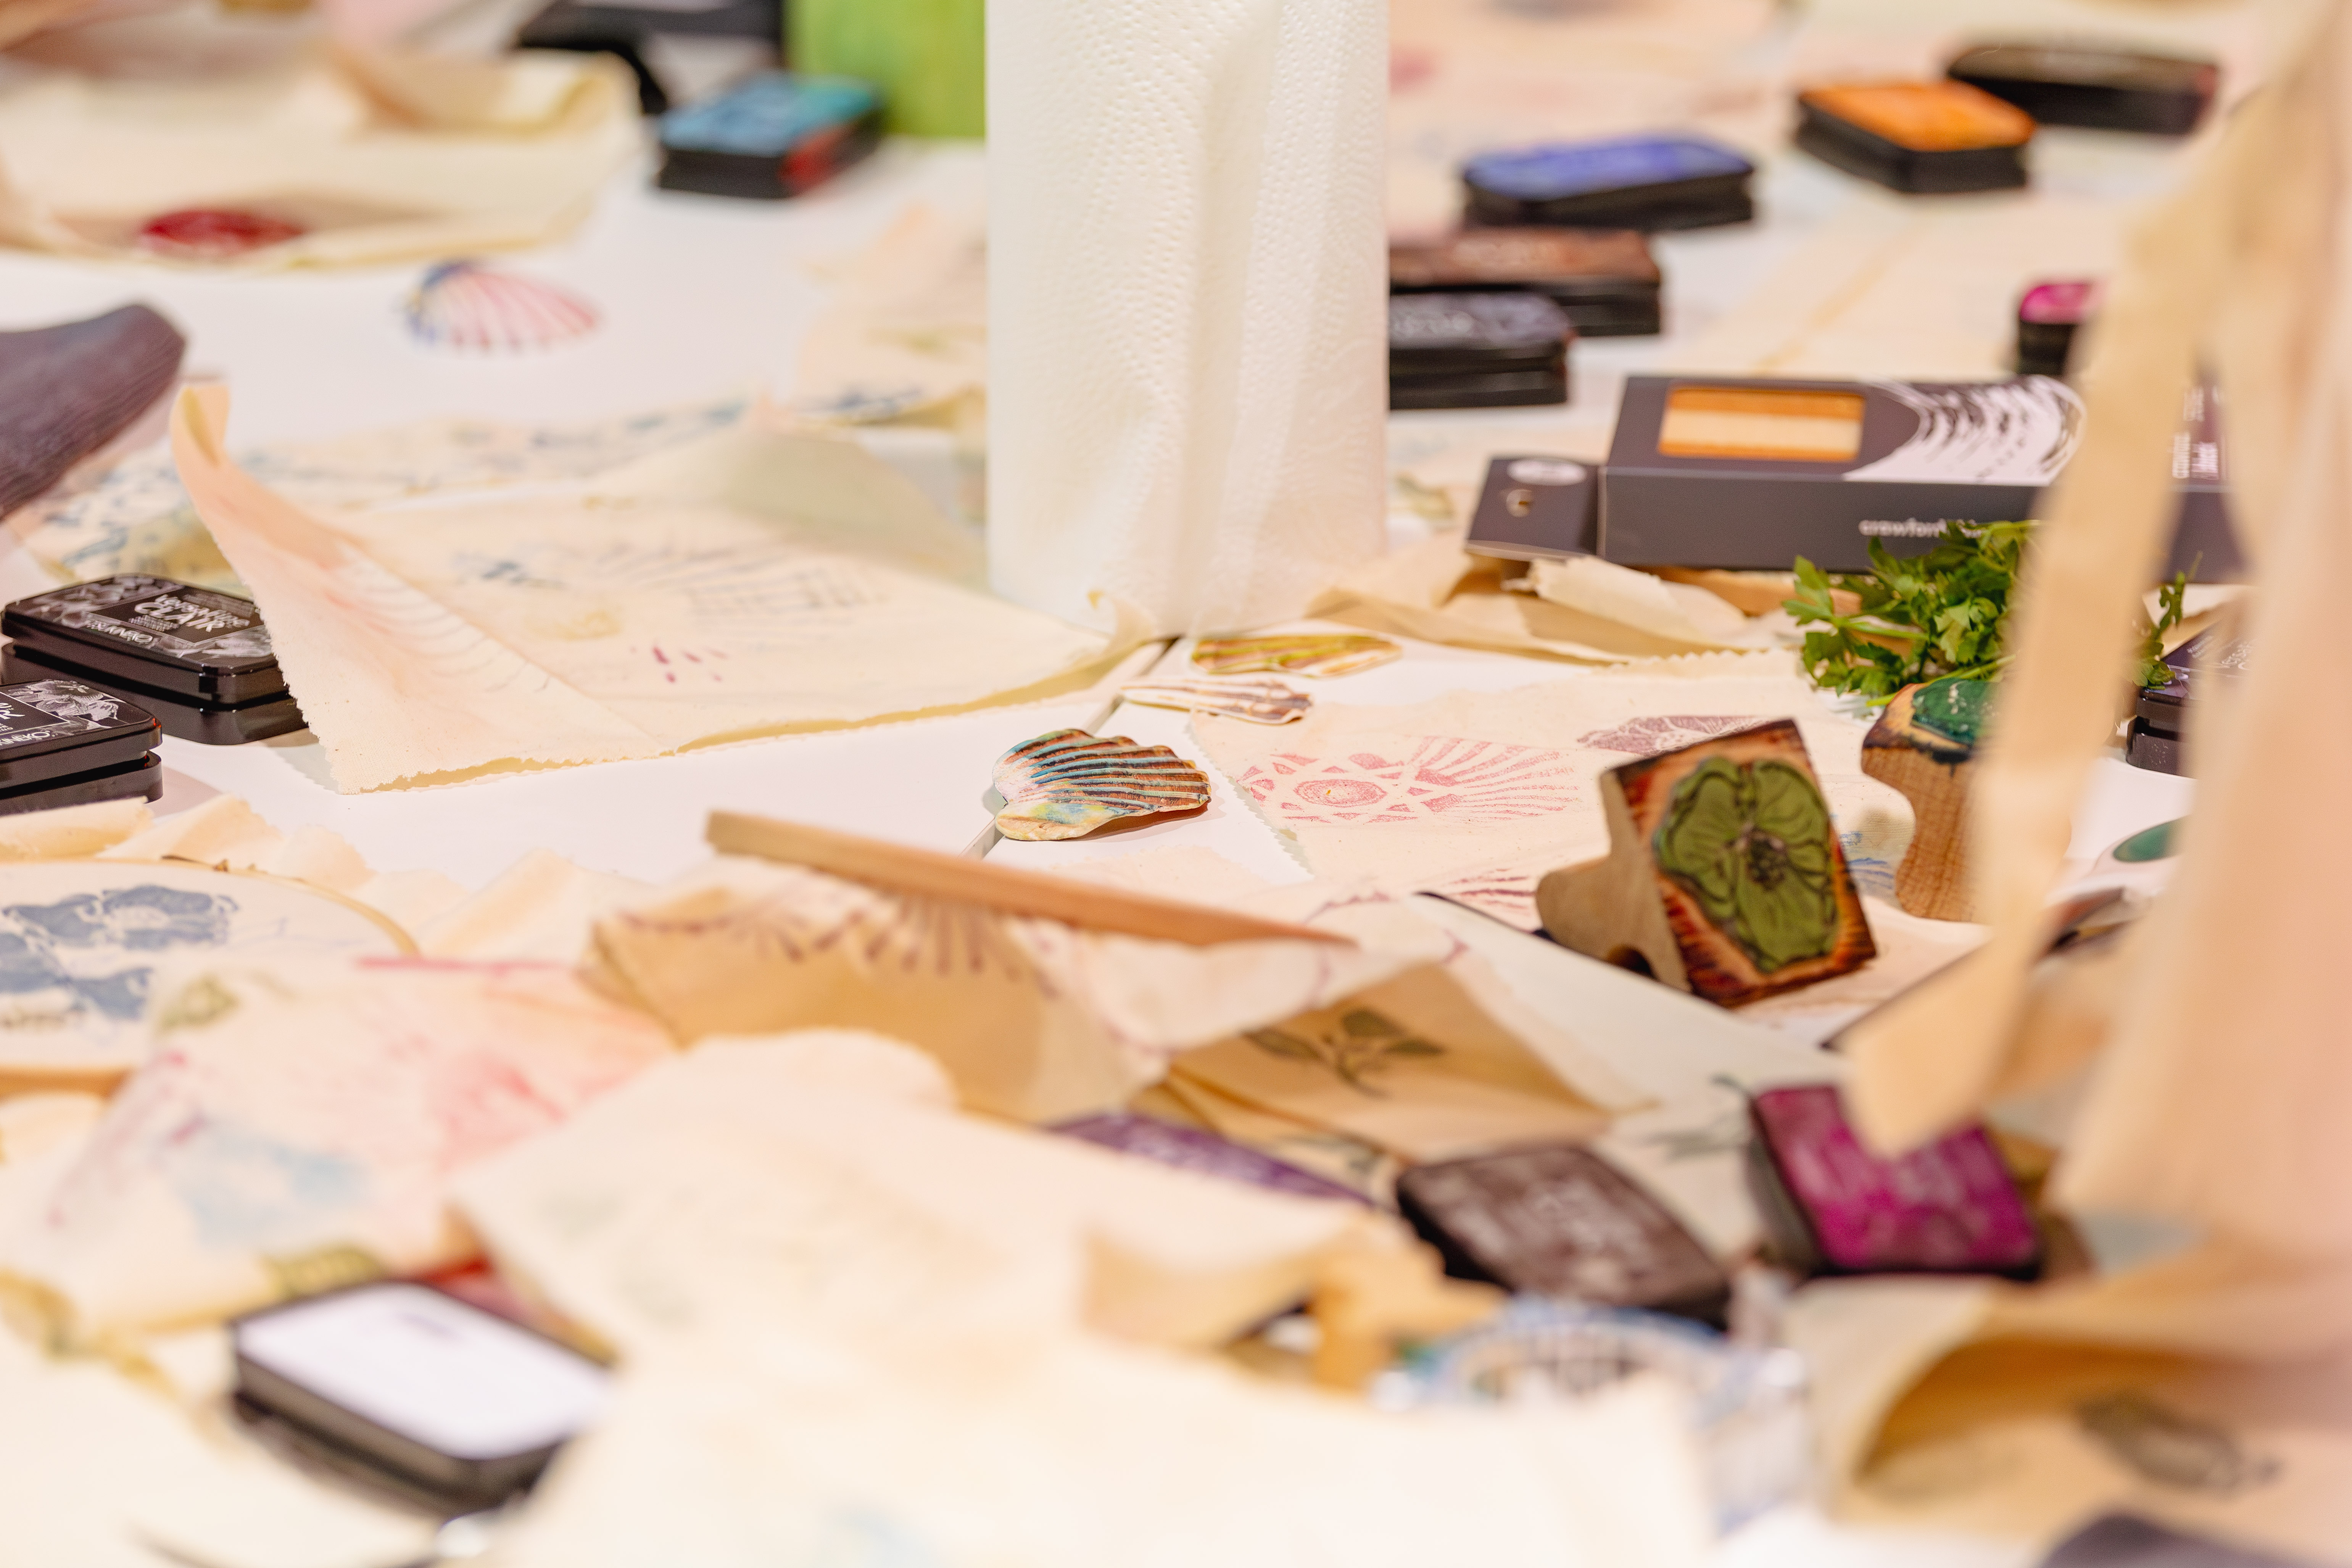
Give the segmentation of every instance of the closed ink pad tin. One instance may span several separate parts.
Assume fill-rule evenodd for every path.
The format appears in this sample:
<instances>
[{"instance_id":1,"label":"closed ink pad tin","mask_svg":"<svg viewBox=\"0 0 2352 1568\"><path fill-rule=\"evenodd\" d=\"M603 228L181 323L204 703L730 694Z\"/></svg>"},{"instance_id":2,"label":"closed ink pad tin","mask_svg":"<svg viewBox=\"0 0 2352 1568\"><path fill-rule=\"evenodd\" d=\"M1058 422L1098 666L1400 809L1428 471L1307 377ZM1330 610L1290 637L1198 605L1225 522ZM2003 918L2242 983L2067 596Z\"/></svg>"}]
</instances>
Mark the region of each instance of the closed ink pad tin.
<instances>
[{"instance_id":1,"label":"closed ink pad tin","mask_svg":"<svg viewBox=\"0 0 2352 1568\"><path fill-rule=\"evenodd\" d=\"M1985 1274L2030 1280L2041 1271L2042 1247L2039 1228L1988 1133L1979 1126L1954 1133L1889 1161L1866 1149L1846 1118L1836 1086L1811 1085L1762 1090L1750 1100L1749 1175L1777 1256L1807 1276L1908 1273Z\"/></svg>"},{"instance_id":2,"label":"closed ink pad tin","mask_svg":"<svg viewBox=\"0 0 2352 1568\"><path fill-rule=\"evenodd\" d=\"M1755 216L1750 188L1755 167L1747 158L1716 142L1693 135L1625 137L1581 142L1549 143L1478 154L1464 164L1467 218L1474 224L1552 226L1652 231L1685 229L1746 222Z\"/></svg>"},{"instance_id":3,"label":"closed ink pad tin","mask_svg":"<svg viewBox=\"0 0 2352 1568\"><path fill-rule=\"evenodd\" d=\"M2135 715L2126 736L2125 761L2144 770L2187 776L2189 770L2184 742L2187 710L2200 682L2229 679L2247 669L2249 645L2243 638L2217 643L2212 631L2192 637L2163 658L2171 677L2161 685L2144 689L2137 695ZM2209 668L2200 677L2198 666L2210 656Z\"/></svg>"},{"instance_id":4,"label":"closed ink pad tin","mask_svg":"<svg viewBox=\"0 0 2352 1568\"><path fill-rule=\"evenodd\" d=\"M162 771L152 753L160 731L156 718L133 704L79 681L59 678L0 687L0 815L122 798L158 798Z\"/></svg>"},{"instance_id":5,"label":"closed ink pad tin","mask_svg":"<svg viewBox=\"0 0 2352 1568\"><path fill-rule=\"evenodd\" d=\"M2220 68L2208 59L2112 50L2096 47L2035 44L1990 44L1968 49L1949 62L1948 76L2012 103L2042 124L2183 136L2195 130L2219 89Z\"/></svg>"},{"instance_id":6,"label":"closed ink pad tin","mask_svg":"<svg viewBox=\"0 0 2352 1568\"><path fill-rule=\"evenodd\" d=\"M1962 82L1948 80L1846 84L1815 89L1799 94L1801 119L1795 144L1831 165L1899 191L1919 194L1969 192L2020 187L2028 182L2022 153L2035 129L2032 118L2010 103Z\"/></svg>"},{"instance_id":7,"label":"closed ink pad tin","mask_svg":"<svg viewBox=\"0 0 2352 1568\"><path fill-rule=\"evenodd\" d=\"M881 100L872 85L851 78L808 76L773 70L751 77L709 100L672 111L661 120L660 139L665 159L656 183L665 189L751 199L777 200L802 195L870 154L880 142Z\"/></svg>"},{"instance_id":8,"label":"closed ink pad tin","mask_svg":"<svg viewBox=\"0 0 2352 1568\"><path fill-rule=\"evenodd\" d=\"M2095 309L2101 286L2093 280L2055 280L2034 284L2021 299L2017 312L2016 359L2019 375L2065 376L2079 328Z\"/></svg>"},{"instance_id":9,"label":"closed ink pad tin","mask_svg":"<svg viewBox=\"0 0 2352 1568\"><path fill-rule=\"evenodd\" d=\"M1569 400L1568 347L1576 334L1561 308L1541 295L1521 292L1392 294L1389 301L1391 408L1423 409L1562 404Z\"/></svg>"},{"instance_id":10,"label":"closed ink pad tin","mask_svg":"<svg viewBox=\"0 0 2352 1568\"><path fill-rule=\"evenodd\" d=\"M0 679L16 681L62 676L121 697L153 714L166 734L206 743L231 744L291 732L304 724L275 656L267 627L251 600L144 574L123 574L39 594L6 605L0 627L11 638Z\"/></svg>"},{"instance_id":11,"label":"closed ink pad tin","mask_svg":"<svg viewBox=\"0 0 2352 1568\"><path fill-rule=\"evenodd\" d=\"M1729 1280L1712 1257L1658 1201L1601 1157L1579 1146L1552 1143L1415 1167L1401 1174L1396 1187L1400 1211L1445 1258L1449 1273L1500 1284L1509 1289L1602 1306L1661 1310L1721 1326L1729 1299Z\"/></svg>"},{"instance_id":12,"label":"closed ink pad tin","mask_svg":"<svg viewBox=\"0 0 2352 1568\"><path fill-rule=\"evenodd\" d=\"M1661 273L1645 237L1637 231L1531 226L1469 227L1435 245L1391 247L1390 273L1391 292L1514 290L1541 293L1565 310L1580 337L1654 335L1661 331Z\"/></svg>"}]
</instances>

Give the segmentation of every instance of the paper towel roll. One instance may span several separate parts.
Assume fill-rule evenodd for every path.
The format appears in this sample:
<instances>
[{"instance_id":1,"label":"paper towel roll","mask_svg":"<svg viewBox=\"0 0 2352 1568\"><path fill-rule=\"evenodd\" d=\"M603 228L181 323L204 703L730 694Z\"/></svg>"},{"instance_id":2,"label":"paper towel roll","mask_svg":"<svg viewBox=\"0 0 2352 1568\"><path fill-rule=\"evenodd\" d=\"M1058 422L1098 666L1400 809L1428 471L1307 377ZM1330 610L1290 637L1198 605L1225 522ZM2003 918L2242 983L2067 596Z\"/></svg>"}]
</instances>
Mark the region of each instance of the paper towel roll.
<instances>
[{"instance_id":1,"label":"paper towel roll","mask_svg":"<svg viewBox=\"0 0 2352 1568\"><path fill-rule=\"evenodd\" d=\"M1098 593L1147 611L1162 634L1234 630L1300 615L1315 592L1381 547L1384 508L1386 255L1382 215L1386 11L1383 0L992 0L988 15L990 189L990 562L994 586L1020 603L1072 619L1107 625Z\"/></svg>"}]
</instances>

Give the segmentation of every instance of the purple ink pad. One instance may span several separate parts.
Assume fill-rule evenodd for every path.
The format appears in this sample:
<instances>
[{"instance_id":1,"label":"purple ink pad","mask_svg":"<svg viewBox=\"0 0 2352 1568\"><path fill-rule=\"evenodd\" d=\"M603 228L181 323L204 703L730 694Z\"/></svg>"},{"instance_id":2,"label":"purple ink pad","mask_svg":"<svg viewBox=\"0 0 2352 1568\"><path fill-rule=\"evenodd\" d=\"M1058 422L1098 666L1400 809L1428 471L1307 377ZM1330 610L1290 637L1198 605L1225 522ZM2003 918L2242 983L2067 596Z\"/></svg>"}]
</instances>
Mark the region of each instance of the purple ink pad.
<instances>
[{"instance_id":1,"label":"purple ink pad","mask_svg":"<svg viewBox=\"0 0 2352 1568\"><path fill-rule=\"evenodd\" d=\"M1699 1242L1648 1193L1600 1156L1574 1144L1546 1144L1416 1167L1398 1178L1399 1210L1445 1258L1448 1272L1559 1300L1612 1308L1646 1308L1722 1326L1729 1298L1728 1278Z\"/></svg>"},{"instance_id":2,"label":"purple ink pad","mask_svg":"<svg viewBox=\"0 0 2352 1568\"><path fill-rule=\"evenodd\" d=\"M1113 1112L1076 1119L1052 1126L1049 1131L1160 1163L1309 1198L1344 1200L1370 1206L1365 1195L1245 1146L1202 1130L1133 1113Z\"/></svg>"},{"instance_id":3,"label":"purple ink pad","mask_svg":"<svg viewBox=\"0 0 2352 1568\"><path fill-rule=\"evenodd\" d=\"M2034 1279L2042 1267L2039 1229L1987 1132L1979 1126L1958 1131L1889 1162L1866 1149L1846 1119L1836 1087L1818 1085L1765 1090L1751 1100L1750 1170L1774 1246L1783 1260L1809 1274L1954 1273Z\"/></svg>"}]
</instances>

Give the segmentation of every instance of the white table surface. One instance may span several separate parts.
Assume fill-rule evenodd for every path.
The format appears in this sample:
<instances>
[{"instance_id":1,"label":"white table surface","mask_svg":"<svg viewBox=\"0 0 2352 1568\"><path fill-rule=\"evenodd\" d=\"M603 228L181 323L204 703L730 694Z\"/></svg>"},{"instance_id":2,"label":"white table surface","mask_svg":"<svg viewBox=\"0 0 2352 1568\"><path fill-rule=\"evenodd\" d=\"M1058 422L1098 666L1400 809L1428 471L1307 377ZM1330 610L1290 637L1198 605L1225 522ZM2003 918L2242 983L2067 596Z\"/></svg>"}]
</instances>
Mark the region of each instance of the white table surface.
<instances>
[{"instance_id":1,"label":"white table surface","mask_svg":"<svg viewBox=\"0 0 2352 1568\"><path fill-rule=\"evenodd\" d=\"M232 445L323 437L455 413L524 421L571 420L688 402L749 386L789 389L799 340L826 299L813 267L855 254L911 201L971 205L982 198L985 159L975 146L894 144L868 164L804 199L772 205L655 191L646 164L617 176L593 217L572 237L506 263L579 289L604 312L602 328L583 342L537 355L489 359L441 353L410 341L395 312L420 269L413 265L268 277L224 277L0 252L0 330L49 324L143 299L169 313L190 336L189 368L226 375L233 393ZM671 758L551 770L447 786L337 795L308 735L230 749L165 740L166 812L221 792L242 795L281 829L316 823L346 837L379 871L429 868L478 887L531 847L548 847L585 866L659 881L699 861L704 817L713 807L758 812L956 851L986 830L989 763L1007 747L1047 729L1089 723L1104 708L1096 695L931 721L745 742ZM1768 220L1748 227L1660 237L1671 331L1664 337L1584 342L1576 350L1576 400L1569 408L1398 416L1391 430L1417 449L1434 449L1455 426L1606 431L1623 374L1664 363L1857 194L1852 181L1799 158L1768 166L1759 194ZM1908 1564L1920 1568L2015 1568L2032 1555L2014 1542L1845 1531L1798 1508L1758 1523L1723 1548L1727 1566ZM1273 881L1307 874L1211 769L1216 798L1203 816L1066 845L1001 844L996 858L1041 868L1171 844L1203 844ZM1384 705L1574 677L1562 664L1414 643L1403 662L1318 689L1324 700ZM2078 824L2077 854L2185 810L2189 785L2105 763ZM1113 719L1118 731L1200 757L1181 714L1126 706ZM0 533L0 595L12 597L49 584L8 536ZM2065 166L2064 138L2051 137L2042 157Z\"/></svg>"}]
</instances>

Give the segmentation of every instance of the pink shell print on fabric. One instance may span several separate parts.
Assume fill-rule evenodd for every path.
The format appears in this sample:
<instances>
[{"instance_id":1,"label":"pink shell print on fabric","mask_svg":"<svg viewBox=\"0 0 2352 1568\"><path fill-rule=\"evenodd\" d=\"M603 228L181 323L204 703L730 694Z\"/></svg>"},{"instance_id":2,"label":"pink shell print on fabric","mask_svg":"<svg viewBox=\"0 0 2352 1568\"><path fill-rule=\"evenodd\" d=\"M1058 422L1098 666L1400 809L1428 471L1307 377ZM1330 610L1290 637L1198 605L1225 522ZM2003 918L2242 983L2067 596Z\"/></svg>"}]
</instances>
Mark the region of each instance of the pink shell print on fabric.
<instances>
[{"instance_id":1,"label":"pink shell print on fabric","mask_svg":"<svg viewBox=\"0 0 2352 1568\"><path fill-rule=\"evenodd\" d=\"M1494 867L1424 883L1419 890L1478 911L1521 931L1533 934L1543 928L1536 901L1536 887L1543 872L1551 868L1548 865L1535 868Z\"/></svg>"},{"instance_id":2,"label":"pink shell print on fabric","mask_svg":"<svg viewBox=\"0 0 2352 1568\"><path fill-rule=\"evenodd\" d=\"M1391 759L1369 751L1331 758L1277 752L1245 771L1237 782L1278 826L1391 826L1496 823L1549 815L1568 808L1581 797L1581 779L1564 753L1532 747L1450 737L1423 737L1404 755Z\"/></svg>"},{"instance_id":3,"label":"pink shell print on fabric","mask_svg":"<svg viewBox=\"0 0 2352 1568\"><path fill-rule=\"evenodd\" d=\"M413 336L428 345L470 352L514 352L547 347L582 336L597 326L600 315L593 305L559 287L533 278L494 270L469 260L444 262L429 268L403 306L403 316Z\"/></svg>"},{"instance_id":4,"label":"pink shell print on fabric","mask_svg":"<svg viewBox=\"0 0 2352 1568\"><path fill-rule=\"evenodd\" d=\"M1634 717L1611 729L1591 731L1578 737L1580 745L1596 749L1625 752L1641 757L1654 756L1725 733L1748 728L1763 721L1752 716L1667 715Z\"/></svg>"}]
</instances>

